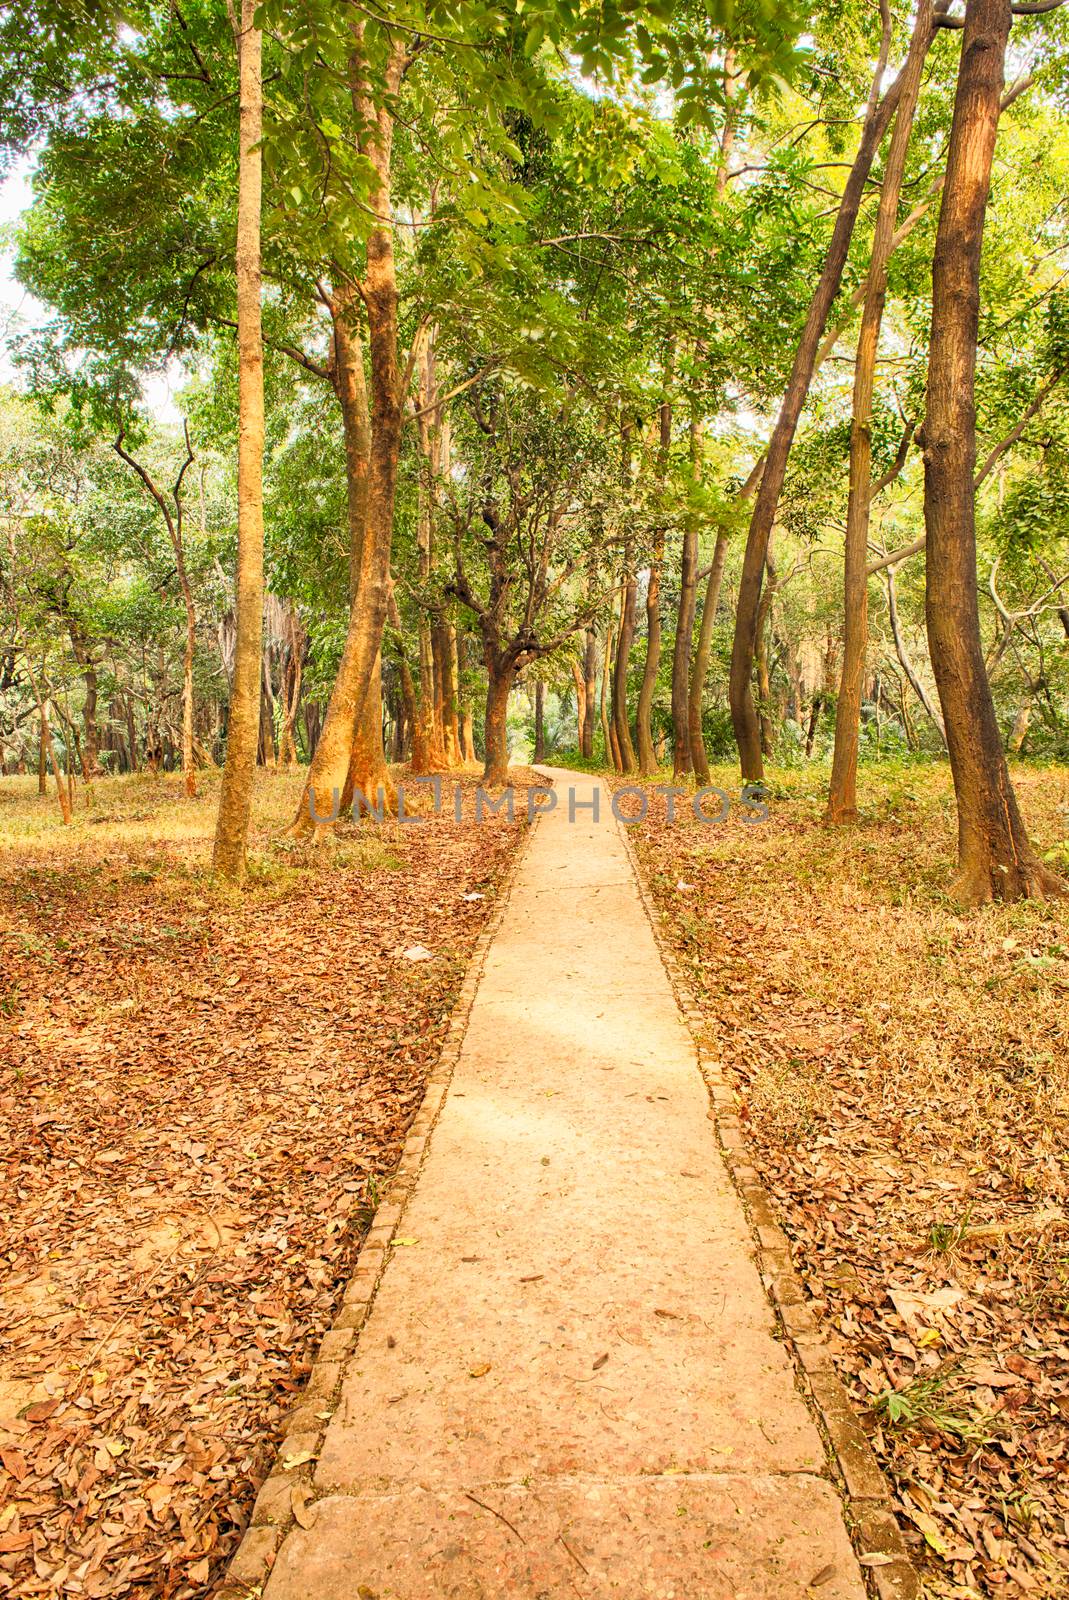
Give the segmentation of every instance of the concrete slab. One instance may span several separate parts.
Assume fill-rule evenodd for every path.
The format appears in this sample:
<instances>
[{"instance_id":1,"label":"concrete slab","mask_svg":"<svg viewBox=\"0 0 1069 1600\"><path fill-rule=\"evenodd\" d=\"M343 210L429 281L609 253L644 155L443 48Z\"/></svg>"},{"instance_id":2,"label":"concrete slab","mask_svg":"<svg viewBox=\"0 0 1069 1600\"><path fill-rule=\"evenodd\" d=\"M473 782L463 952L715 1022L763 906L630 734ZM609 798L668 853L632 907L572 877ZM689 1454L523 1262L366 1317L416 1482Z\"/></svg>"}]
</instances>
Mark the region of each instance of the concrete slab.
<instances>
[{"instance_id":1,"label":"concrete slab","mask_svg":"<svg viewBox=\"0 0 1069 1600\"><path fill-rule=\"evenodd\" d=\"M725 1476L604 1482L564 1480L487 1487L474 1495L414 1488L352 1500L336 1496L320 1503L314 1528L296 1531L284 1546L267 1590L270 1600L424 1600L430 1595L457 1600L550 1600L578 1595L584 1600L813 1600L860 1600L857 1570L834 1492L825 1481L813 1477Z\"/></svg>"}]
</instances>

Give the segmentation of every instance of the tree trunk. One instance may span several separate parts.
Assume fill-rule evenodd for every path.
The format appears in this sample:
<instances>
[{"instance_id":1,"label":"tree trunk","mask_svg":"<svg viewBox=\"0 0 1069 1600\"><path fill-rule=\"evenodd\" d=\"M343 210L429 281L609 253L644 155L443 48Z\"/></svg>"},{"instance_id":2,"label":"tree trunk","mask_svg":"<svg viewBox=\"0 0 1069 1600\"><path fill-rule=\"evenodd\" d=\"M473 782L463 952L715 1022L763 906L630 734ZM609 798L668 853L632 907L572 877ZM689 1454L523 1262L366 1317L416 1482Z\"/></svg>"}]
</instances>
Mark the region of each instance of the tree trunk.
<instances>
[{"instance_id":1,"label":"tree trunk","mask_svg":"<svg viewBox=\"0 0 1069 1600\"><path fill-rule=\"evenodd\" d=\"M42 702L41 715L41 726L42 740L55 781L63 825L70 825L72 818L71 790L69 780L64 777L56 753L49 726L46 706ZM71 760L68 752L68 768Z\"/></svg>"},{"instance_id":2,"label":"tree trunk","mask_svg":"<svg viewBox=\"0 0 1069 1600\"><path fill-rule=\"evenodd\" d=\"M385 758L382 715L381 660L376 663L359 721L354 733L349 765L341 795L340 810L342 816L350 811L356 791L360 791L371 806L377 807L381 790L385 813L392 815L396 813L396 790Z\"/></svg>"},{"instance_id":3,"label":"tree trunk","mask_svg":"<svg viewBox=\"0 0 1069 1600\"><path fill-rule=\"evenodd\" d=\"M128 691L125 696L125 704L127 731L130 758L129 767L130 772L135 773L139 771L137 744L136 719L133 695Z\"/></svg>"},{"instance_id":4,"label":"tree trunk","mask_svg":"<svg viewBox=\"0 0 1069 1600\"><path fill-rule=\"evenodd\" d=\"M712 638L727 552L728 533L722 528L718 533L708 577L696 647L690 677L688 699L688 741L693 770L699 783L706 786L710 781L710 771L703 733L703 707L704 687L710 660Z\"/></svg>"},{"instance_id":5,"label":"tree trunk","mask_svg":"<svg viewBox=\"0 0 1069 1600\"><path fill-rule=\"evenodd\" d=\"M606 765L612 764L619 771L618 753L613 752L613 732L607 709L607 695L614 630L614 621L610 618L606 628L606 634L603 649L599 709L604 748L604 760Z\"/></svg>"},{"instance_id":6,"label":"tree trunk","mask_svg":"<svg viewBox=\"0 0 1069 1600\"><path fill-rule=\"evenodd\" d=\"M673 658L672 684L673 758L673 776L678 778L689 773L692 767L689 736L688 699L691 651L696 602L698 539L698 522L696 509L690 508L685 519L682 544L680 594ZM690 429L690 455L692 475L697 482L699 433L697 421L692 418Z\"/></svg>"},{"instance_id":7,"label":"tree trunk","mask_svg":"<svg viewBox=\"0 0 1069 1600\"><path fill-rule=\"evenodd\" d=\"M594 750L594 735L597 683L597 663L596 630L590 625L585 633L583 671L584 693L583 718L580 730L580 747L582 756L587 760L593 760Z\"/></svg>"},{"instance_id":8,"label":"tree trunk","mask_svg":"<svg viewBox=\"0 0 1069 1600\"><path fill-rule=\"evenodd\" d=\"M40 719L37 774L38 780L38 796L47 797L48 746L47 739L47 712L42 712Z\"/></svg>"},{"instance_id":9,"label":"tree trunk","mask_svg":"<svg viewBox=\"0 0 1069 1600\"><path fill-rule=\"evenodd\" d=\"M635 631L636 611L636 579L629 569L625 576L622 592L620 624L612 680L612 724L618 755L619 770L626 775L635 769L635 755L629 726L627 689L630 654ZM624 557L630 567L629 554Z\"/></svg>"},{"instance_id":10,"label":"tree trunk","mask_svg":"<svg viewBox=\"0 0 1069 1600\"><path fill-rule=\"evenodd\" d=\"M975 374L982 241L1011 17L1010 0L971 0L967 8L947 163L947 175L933 261L933 298L926 416L923 429L927 579L926 616L931 658L944 717L958 809L958 892L968 904L1064 893L1062 882L1039 861L1031 849L1009 776L982 654L976 579L975 520Z\"/></svg>"},{"instance_id":11,"label":"tree trunk","mask_svg":"<svg viewBox=\"0 0 1069 1600\"><path fill-rule=\"evenodd\" d=\"M871 494L871 423L876 364L886 294L887 266L892 251L899 200L924 62L932 37L932 0L920 0L903 76L903 85L880 194L855 363L844 575L844 654L836 711L833 763L825 821L835 824L857 821L856 793L861 703L868 631L868 537Z\"/></svg>"},{"instance_id":12,"label":"tree trunk","mask_svg":"<svg viewBox=\"0 0 1069 1600\"><path fill-rule=\"evenodd\" d=\"M464 759L461 744L459 714L459 659L456 627L447 619L443 619L442 627L443 631L443 730L447 766L454 767L461 765Z\"/></svg>"},{"instance_id":13,"label":"tree trunk","mask_svg":"<svg viewBox=\"0 0 1069 1600\"><path fill-rule=\"evenodd\" d=\"M296 732L302 686L305 633L292 604L288 607L286 651L283 668L281 690L283 702L283 719L279 752L279 765L288 771L298 764Z\"/></svg>"},{"instance_id":14,"label":"tree trunk","mask_svg":"<svg viewBox=\"0 0 1069 1600\"><path fill-rule=\"evenodd\" d=\"M510 661L489 663L485 720L483 782L493 787L502 787L508 784L509 758L507 731L507 713L509 697L515 676L515 669Z\"/></svg>"},{"instance_id":15,"label":"tree trunk","mask_svg":"<svg viewBox=\"0 0 1069 1600\"><path fill-rule=\"evenodd\" d=\"M774 741L768 643L774 599L778 585L778 579L774 556L773 532L770 532L766 556L766 580L759 603L756 650L760 743L762 755L769 758L773 753Z\"/></svg>"},{"instance_id":16,"label":"tree trunk","mask_svg":"<svg viewBox=\"0 0 1069 1600\"><path fill-rule=\"evenodd\" d=\"M69 630L74 654L82 673L84 688L83 722L84 736L82 751L83 776L87 782L100 773L99 750L99 732L97 720L98 692L97 663L93 655L90 643L82 631L80 625L72 621L69 626Z\"/></svg>"},{"instance_id":17,"label":"tree trunk","mask_svg":"<svg viewBox=\"0 0 1069 1600\"><path fill-rule=\"evenodd\" d=\"M583 671L579 663L572 660L571 668L576 697L577 742L581 750L582 733L586 719L586 685Z\"/></svg>"},{"instance_id":18,"label":"tree trunk","mask_svg":"<svg viewBox=\"0 0 1069 1600\"><path fill-rule=\"evenodd\" d=\"M886 574L889 617L898 659L906 677L926 713L936 728L945 746L947 742L946 730L941 716L931 700L908 652L901 627L897 606L894 569L888 568Z\"/></svg>"},{"instance_id":19,"label":"tree trunk","mask_svg":"<svg viewBox=\"0 0 1069 1600\"><path fill-rule=\"evenodd\" d=\"M825 697L822 690L814 694L811 705L810 716L807 729L805 745L805 756L807 760L811 758L819 725L819 720Z\"/></svg>"},{"instance_id":20,"label":"tree trunk","mask_svg":"<svg viewBox=\"0 0 1069 1600\"><path fill-rule=\"evenodd\" d=\"M366 269L361 289L368 320L370 356L372 433L368 477L367 512L353 607L339 668L304 794L290 832L303 837L328 825L334 812L348 773L353 741L379 658L390 589L390 565L397 472L402 430L402 386L398 360L397 313L398 299L392 227L391 164L393 132L392 111L406 57L403 40L393 41L386 71L386 97L378 108L363 94L360 43L354 52L352 93L367 133L365 153L378 180L369 197L372 215L388 220L370 232L366 248ZM362 25L357 23L353 31L362 41Z\"/></svg>"},{"instance_id":21,"label":"tree trunk","mask_svg":"<svg viewBox=\"0 0 1069 1600\"><path fill-rule=\"evenodd\" d=\"M450 755L448 734L449 706L452 694L451 683L451 657L448 645L448 632L440 609L434 613L432 620L432 648L434 668L433 719L433 748L437 771L453 764Z\"/></svg>"},{"instance_id":22,"label":"tree trunk","mask_svg":"<svg viewBox=\"0 0 1069 1600\"><path fill-rule=\"evenodd\" d=\"M402 623L395 596L391 588L388 603L388 617L391 631L390 638L398 672L405 721L413 749L418 725L418 698L404 643ZM394 751L395 761L403 760L404 742L400 736L401 722L400 718L395 730ZM424 770L415 767L413 762L412 771Z\"/></svg>"},{"instance_id":23,"label":"tree trunk","mask_svg":"<svg viewBox=\"0 0 1069 1600\"><path fill-rule=\"evenodd\" d=\"M535 723L534 760L536 764L544 763L546 754L545 747L544 708L544 683L538 679L535 684L535 700L534 709Z\"/></svg>"},{"instance_id":24,"label":"tree trunk","mask_svg":"<svg viewBox=\"0 0 1069 1600\"><path fill-rule=\"evenodd\" d=\"M42 774L45 762L50 765L55 779L63 824L70 825L72 818L71 793L69 785L61 770L50 731L46 698L38 688L36 678L30 666L27 652L25 660L31 688L38 711L40 731L39 762L39 793L47 794L47 786L41 787Z\"/></svg>"},{"instance_id":25,"label":"tree trunk","mask_svg":"<svg viewBox=\"0 0 1069 1600\"><path fill-rule=\"evenodd\" d=\"M260 764L266 768L273 769L276 765L276 753L274 731L274 697L271 679L269 655L265 649L261 661L262 676L260 706L260 728L258 758Z\"/></svg>"},{"instance_id":26,"label":"tree trunk","mask_svg":"<svg viewBox=\"0 0 1069 1600\"><path fill-rule=\"evenodd\" d=\"M257 0L241 0L241 30L238 42L240 93L239 181L236 262L239 380L238 496L238 554L236 588L237 643L229 710L226 760L221 786L213 858L214 871L233 880L243 878L259 730L263 603L263 510L262 467L264 440L263 357L261 326L260 222L262 178L261 138L262 132L261 32L253 25Z\"/></svg>"},{"instance_id":27,"label":"tree trunk","mask_svg":"<svg viewBox=\"0 0 1069 1600\"><path fill-rule=\"evenodd\" d=\"M359 583L367 526L372 433L359 322L361 310L358 294L345 282L330 299L335 353L330 372L342 414L346 459L347 508L349 536L349 575L350 627L360 602ZM348 767L340 798L340 813L349 812L357 788L374 805L381 788L386 809L392 813L396 805L395 789L385 758L383 740L380 650L365 697L352 729Z\"/></svg>"},{"instance_id":28,"label":"tree trunk","mask_svg":"<svg viewBox=\"0 0 1069 1600\"><path fill-rule=\"evenodd\" d=\"M471 694L469 659L470 635L459 625L454 628L456 675L456 694L460 759L465 763L477 760L474 742L474 721L470 702Z\"/></svg>"},{"instance_id":29,"label":"tree trunk","mask_svg":"<svg viewBox=\"0 0 1069 1600\"><path fill-rule=\"evenodd\" d=\"M652 776L658 768L651 732L651 708L660 666L662 629L660 609L660 586L665 543L664 527L659 525L656 531L650 569L646 603L647 627L647 644L642 681L638 698L636 716L636 730L639 771L643 776ZM666 398L659 407L659 446L658 477L662 490L666 480L671 437L672 406Z\"/></svg>"},{"instance_id":30,"label":"tree trunk","mask_svg":"<svg viewBox=\"0 0 1069 1600\"><path fill-rule=\"evenodd\" d=\"M179 573L186 613L186 634L183 663L182 718L182 750L181 759L186 797L194 798L197 792L194 752L194 731L193 672L196 637L196 615L192 592L183 562L179 562Z\"/></svg>"},{"instance_id":31,"label":"tree trunk","mask_svg":"<svg viewBox=\"0 0 1069 1600\"><path fill-rule=\"evenodd\" d=\"M844 187L825 264L813 295L780 412L769 446L748 534L740 579L728 696L744 780L761 780L763 775L760 729L752 691L752 675L757 636L758 614L768 540L775 519L791 447L812 378L822 334L841 281L855 222L876 151L897 105L902 86L901 76L878 103L876 98L885 71L889 31L889 14L858 151Z\"/></svg>"},{"instance_id":32,"label":"tree trunk","mask_svg":"<svg viewBox=\"0 0 1069 1600\"><path fill-rule=\"evenodd\" d=\"M420 457L417 489L417 547L420 590L418 616L418 715L419 733L413 747L413 772L424 773L439 771L447 763L442 718L443 695L438 608L432 603L430 590L434 559L435 512L438 478L441 468L441 415L437 407L438 389L433 333L422 336L418 360L417 423Z\"/></svg>"},{"instance_id":33,"label":"tree trunk","mask_svg":"<svg viewBox=\"0 0 1069 1600\"><path fill-rule=\"evenodd\" d=\"M1009 736L1008 745L1009 753L1019 755L1026 739L1030 723L1032 706L1030 699L1023 702L1019 707Z\"/></svg>"}]
</instances>

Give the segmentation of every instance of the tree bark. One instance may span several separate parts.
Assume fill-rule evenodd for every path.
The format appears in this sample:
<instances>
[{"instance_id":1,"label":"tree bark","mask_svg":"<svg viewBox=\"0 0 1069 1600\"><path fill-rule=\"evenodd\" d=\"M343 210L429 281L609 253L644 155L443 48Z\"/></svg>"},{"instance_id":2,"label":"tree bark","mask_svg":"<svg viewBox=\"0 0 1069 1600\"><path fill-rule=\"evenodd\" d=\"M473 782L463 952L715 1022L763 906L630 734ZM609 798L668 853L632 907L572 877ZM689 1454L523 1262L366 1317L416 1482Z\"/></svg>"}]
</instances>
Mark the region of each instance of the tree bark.
<instances>
[{"instance_id":1,"label":"tree bark","mask_svg":"<svg viewBox=\"0 0 1069 1600\"><path fill-rule=\"evenodd\" d=\"M635 756L629 725L627 692L630 658L636 623L636 584L631 537L629 531L624 542L620 617L611 684L611 723L614 739L617 769L623 773L630 773L635 768ZM625 422L621 428L620 482L625 500L630 494L632 480L631 453L632 424Z\"/></svg>"},{"instance_id":2,"label":"tree bark","mask_svg":"<svg viewBox=\"0 0 1069 1600\"><path fill-rule=\"evenodd\" d=\"M534 713L535 723L534 760L536 764L544 763L546 754L545 745L544 710L544 683L538 679L535 684L535 696Z\"/></svg>"},{"instance_id":3,"label":"tree bark","mask_svg":"<svg viewBox=\"0 0 1069 1600\"><path fill-rule=\"evenodd\" d=\"M899 201L925 57L933 37L931 0L920 0L902 79L903 88L890 143L879 201L855 363L844 575L844 651L836 713L833 761L825 821L835 824L857 821L856 793L861 701L868 632L868 581L867 576L869 513L872 491L871 462L871 420L877 356L886 294L887 267L893 245Z\"/></svg>"},{"instance_id":4,"label":"tree bark","mask_svg":"<svg viewBox=\"0 0 1069 1600\"><path fill-rule=\"evenodd\" d=\"M97 719L98 691L97 662L93 654L92 646L78 621L70 619L68 627L75 658L81 670L84 686L82 766L84 780L89 781L100 773L99 750L99 732Z\"/></svg>"},{"instance_id":5,"label":"tree bark","mask_svg":"<svg viewBox=\"0 0 1069 1600\"><path fill-rule=\"evenodd\" d=\"M451 767L462 765L464 758L461 742L459 712L459 658L456 627L447 618L443 618L443 731L447 765Z\"/></svg>"},{"instance_id":6,"label":"tree bark","mask_svg":"<svg viewBox=\"0 0 1069 1600\"><path fill-rule=\"evenodd\" d=\"M359 583L367 526L372 434L359 321L361 313L359 298L352 286L345 282L330 298L334 345L331 378L342 414L346 459L347 509L349 536L349 576L350 626L360 602ZM341 813L349 812L357 788L374 804L381 788L386 808L392 814L397 800L382 741L381 650L376 659L365 700L352 729L349 761L340 801Z\"/></svg>"},{"instance_id":7,"label":"tree bark","mask_svg":"<svg viewBox=\"0 0 1069 1600\"><path fill-rule=\"evenodd\" d=\"M629 570L625 575L622 593L620 624L612 680L612 725L618 753L619 770L626 775L635 769L635 755L629 727L627 690L630 653L635 631L636 595L636 580L633 572ZM629 554L624 557L630 567Z\"/></svg>"},{"instance_id":8,"label":"tree bark","mask_svg":"<svg viewBox=\"0 0 1069 1600\"><path fill-rule=\"evenodd\" d=\"M611 617L607 624L603 650L599 709L604 748L604 760L606 765L612 764L619 771L618 753L613 752L613 732L607 709L607 693L612 655L612 644L615 627L614 621Z\"/></svg>"},{"instance_id":9,"label":"tree bark","mask_svg":"<svg viewBox=\"0 0 1069 1600\"><path fill-rule=\"evenodd\" d=\"M262 673L260 707L260 727L258 757L259 763L266 768L274 769L277 762L274 731L274 696L272 687L269 655L267 649L262 654L261 669Z\"/></svg>"},{"instance_id":10,"label":"tree bark","mask_svg":"<svg viewBox=\"0 0 1069 1600\"><path fill-rule=\"evenodd\" d=\"M947 175L935 246L927 408L923 431L927 581L926 618L932 664L943 712L958 809L958 893L968 904L1063 894L1065 886L1033 854L1011 784L982 653L976 579L975 518L975 376L982 241L1011 17L1010 0L970 0L966 13L947 164Z\"/></svg>"},{"instance_id":11,"label":"tree bark","mask_svg":"<svg viewBox=\"0 0 1069 1600\"><path fill-rule=\"evenodd\" d=\"M649 777L657 771L657 760L651 733L651 708L660 666L662 630L660 607L661 571L664 557L665 537L663 525L658 525L655 535L646 601L647 627L647 646L642 680L636 709L636 731L639 772ZM666 483L671 437L672 409L670 401L666 398L661 403L659 410L659 442L658 479L662 492Z\"/></svg>"},{"instance_id":12,"label":"tree bark","mask_svg":"<svg viewBox=\"0 0 1069 1600\"><path fill-rule=\"evenodd\" d=\"M449 744L449 704L452 696L451 681L451 661L448 645L448 634L440 606L435 611L431 620L431 640L434 669L433 720L433 747L437 771L454 764L451 758Z\"/></svg>"},{"instance_id":13,"label":"tree bark","mask_svg":"<svg viewBox=\"0 0 1069 1600\"><path fill-rule=\"evenodd\" d=\"M135 774L139 769L136 728L136 720L133 696L128 690L125 696L125 703L127 734L129 745L129 770Z\"/></svg>"},{"instance_id":14,"label":"tree bark","mask_svg":"<svg viewBox=\"0 0 1069 1600\"><path fill-rule=\"evenodd\" d=\"M818 690L814 695L811 703L810 716L807 728L805 747L805 756L807 760L811 758L819 725L820 714L824 704L825 696L823 690Z\"/></svg>"},{"instance_id":15,"label":"tree bark","mask_svg":"<svg viewBox=\"0 0 1069 1600\"><path fill-rule=\"evenodd\" d=\"M693 770L699 784L706 785L710 782L710 771L703 733L703 708L704 688L710 660L712 636L718 607L729 538L727 530L719 529L708 577L699 630L690 677L688 699L688 743Z\"/></svg>"},{"instance_id":16,"label":"tree bark","mask_svg":"<svg viewBox=\"0 0 1069 1600\"><path fill-rule=\"evenodd\" d=\"M288 771L298 764L296 732L302 685L306 633L291 602L287 611L287 633L282 676L283 721L280 739L279 765Z\"/></svg>"},{"instance_id":17,"label":"tree bark","mask_svg":"<svg viewBox=\"0 0 1069 1600\"><path fill-rule=\"evenodd\" d=\"M766 554L766 581L759 601L756 647L756 658L758 693L758 708L761 752L764 757L771 757L774 747L774 732L772 715L768 641L773 605L778 584L778 577L774 557L773 535L770 531Z\"/></svg>"},{"instance_id":18,"label":"tree bark","mask_svg":"<svg viewBox=\"0 0 1069 1600\"><path fill-rule=\"evenodd\" d=\"M691 651L696 603L698 540L698 517L694 508L688 510L684 525L681 558L680 594L673 657L672 685L673 757L673 775L677 778L688 774L692 767L690 748L688 699ZM699 433L696 419L692 418L690 426L690 457L692 475L697 482Z\"/></svg>"},{"instance_id":19,"label":"tree bark","mask_svg":"<svg viewBox=\"0 0 1069 1600\"><path fill-rule=\"evenodd\" d=\"M1031 698L1019 705L1008 740L1008 748L1010 753L1016 755L1020 753L1026 739L1030 723L1032 707Z\"/></svg>"},{"instance_id":20,"label":"tree bark","mask_svg":"<svg viewBox=\"0 0 1069 1600\"><path fill-rule=\"evenodd\" d=\"M571 664L571 668L576 696L577 742L581 751L583 732L587 716L586 703L586 684L583 670L579 663L573 660Z\"/></svg>"},{"instance_id":21,"label":"tree bark","mask_svg":"<svg viewBox=\"0 0 1069 1600\"><path fill-rule=\"evenodd\" d=\"M38 703L40 726L40 754L38 788L41 795L48 793L44 778L45 764L50 765L55 781L63 825L70 825L72 818L70 793L59 763L49 725L47 705L37 693L36 685L31 673L31 684Z\"/></svg>"},{"instance_id":22,"label":"tree bark","mask_svg":"<svg viewBox=\"0 0 1069 1600\"><path fill-rule=\"evenodd\" d=\"M507 733L507 713L509 697L515 676L515 668L510 661L488 662L487 691L484 742L485 746L483 782L493 787L502 787L508 784L509 757Z\"/></svg>"},{"instance_id":23,"label":"tree bark","mask_svg":"<svg viewBox=\"0 0 1069 1600\"><path fill-rule=\"evenodd\" d=\"M182 561L179 572L186 612L186 635L183 656L182 725L182 768L186 796L192 798L197 792L194 755L193 698L193 672L196 636L196 615L191 586Z\"/></svg>"},{"instance_id":24,"label":"tree bark","mask_svg":"<svg viewBox=\"0 0 1069 1600\"><path fill-rule=\"evenodd\" d=\"M238 496L238 555L236 589L237 644L229 710L226 760L221 786L213 856L214 871L236 881L244 876L259 727L263 606L263 501L262 474L264 423L260 240L263 100L261 74L262 38L254 23L256 0L241 0L241 20L238 44L240 90L239 179L236 261L239 380Z\"/></svg>"},{"instance_id":25,"label":"tree bark","mask_svg":"<svg viewBox=\"0 0 1069 1600\"><path fill-rule=\"evenodd\" d=\"M903 81L900 76L879 102L877 97L885 70L890 31L888 15L859 148L846 181L823 270L813 294L781 408L769 446L747 538L740 579L729 688L729 699L743 778L751 782L763 779L760 729L751 688L760 599L768 540L776 515L792 444L811 381L823 330L839 288L857 215L875 154L898 103Z\"/></svg>"},{"instance_id":26,"label":"tree bark","mask_svg":"<svg viewBox=\"0 0 1069 1600\"><path fill-rule=\"evenodd\" d=\"M909 654L901 627L897 605L894 568L888 568L886 575L889 617L897 655L905 676L926 713L939 733L945 747L947 742L946 729L938 709L934 706Z\"/></svg>"},{"instance_id":27,"label":"tree bark","mask_svg":"<svg viewBox=\"0 0 1069 1600\"><path fill-rule=\"evenodd\" d=\"M402 388L398 357L398 298L392 225L391 165L393 136L393 110L406 58L404 42L396 38L390 48L383 104L376 106L364 85L362 57L363 24L356 24L351 87L356 111L365 130L363 149L377 180L370 196L370 211L384 221L369 233L361 292L368 319L370 357L372 434L369 461L367 511L356 590L342 656L304 794L290 831L299 837L323 830L331 819L347 777L354 735L375 673L387 612L395 496L402 427Z\"/></svg>"},{"instance_id":28,"label":"tree bark","mask_svg":"<svg viewBox=\"0 0 1069 1600\"><path fill-rule=\"evenodd\" d=\"M589 626L585 632L583 671L584 691L583 718L580 730L580 747L582 756L587 760L593 760L597 680L597 648L595 627Z\"/></svg>"},{"instance_id":29,"label":"tree bark","mask_svg":"<svg viewBox=\"0 0 1069 1600\"><path fill-rule=\"evenodd\" d=\"M385 811L392 816L396 811L396 790L385 757L382 712L381 659L376 662L359 721L354 733L348 769L341 795L340 810L342 815L349 813L357 790L361 792L371 806L378 807L380 790Z\"/></svg>"}]
</instances>

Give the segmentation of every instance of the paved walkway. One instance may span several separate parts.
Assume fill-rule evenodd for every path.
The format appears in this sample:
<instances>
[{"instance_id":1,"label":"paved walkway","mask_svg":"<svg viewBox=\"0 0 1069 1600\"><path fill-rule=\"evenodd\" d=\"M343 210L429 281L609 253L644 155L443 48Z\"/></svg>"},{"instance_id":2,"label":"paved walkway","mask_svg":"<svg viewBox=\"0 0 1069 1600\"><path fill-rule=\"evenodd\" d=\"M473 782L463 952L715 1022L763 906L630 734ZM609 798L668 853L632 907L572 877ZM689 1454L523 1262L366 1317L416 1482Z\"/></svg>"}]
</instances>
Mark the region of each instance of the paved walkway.
<instances>
[{"instance_id":1,"label":"paved walkway","mask_svg":"<svg viewBox=\"0 0 1069 1600\"><path fill-rule=\"evenodd\" d=\"M369 1319L357 1343L317 1466L315 1523L286 1537L265 1591L266 1600L555 1600L560 1595L592 1600L861 1600L865 1592L818 1435L797 1389L751 1256L748 1229L718 1152L695 1056L646 920L606 788L590 777L556 771L559 806L536 825L477 993L459 1063ZM582 802L599 789L602 821L568 820L568 785Z\"/></svg>"}]
</instances>

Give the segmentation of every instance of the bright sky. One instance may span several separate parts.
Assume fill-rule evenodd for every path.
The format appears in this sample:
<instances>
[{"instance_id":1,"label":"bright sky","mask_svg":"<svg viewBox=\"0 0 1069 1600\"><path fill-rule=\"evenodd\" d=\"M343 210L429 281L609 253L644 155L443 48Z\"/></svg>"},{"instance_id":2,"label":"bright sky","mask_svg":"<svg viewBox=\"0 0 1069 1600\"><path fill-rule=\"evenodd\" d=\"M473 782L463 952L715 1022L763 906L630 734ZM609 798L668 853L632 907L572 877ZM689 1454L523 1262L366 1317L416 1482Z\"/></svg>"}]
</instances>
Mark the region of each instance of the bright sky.
<instances>
[{"instance_id":1,"label":"bright sky","mask_svg":"<svg viewBox=\"0 0 1069 1600\"><path fill-rule=\"evenodd\" d=\"M8 343L9 336L42 324L47 318L47 309L23 288L14 278L14 246L9 237L11 227L32 202L32 185L33 159L28 157L18 163L0 184L0 384L18 384L20 376L10 357ZM178 423L182 418L174 397L183 380L183 373L178 363L173 363L167 374L150 377L143 386L146 408L161 423Z\"/></svg>"},{"instance_id":2,"label":"bright sky","mask_svg":"<svg viewBox=\"0 0 1069 1600\"><path fill-rule=\"evenodd\" d=\"M7 383L13 380L13 369L8 352L6 335L17 330L17 324L32 326L43 318L43 309L13 278L14 248L9 242L0 251L0 332L3 336L0 346L0 383ZM31 162L23 161L0 185L0 237L7 241L10 226L29 205L32 198L30 180Z\"/></svg>"}]
</instances>

